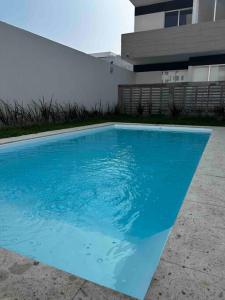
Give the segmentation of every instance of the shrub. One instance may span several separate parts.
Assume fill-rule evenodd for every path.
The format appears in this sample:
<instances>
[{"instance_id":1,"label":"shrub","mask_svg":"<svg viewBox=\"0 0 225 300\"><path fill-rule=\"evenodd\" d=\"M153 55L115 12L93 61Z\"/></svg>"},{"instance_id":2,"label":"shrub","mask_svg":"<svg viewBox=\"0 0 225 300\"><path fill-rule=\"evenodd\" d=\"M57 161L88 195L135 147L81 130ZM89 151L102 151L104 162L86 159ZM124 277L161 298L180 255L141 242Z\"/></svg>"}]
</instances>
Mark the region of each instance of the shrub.
<instances>
[{"instance_id":1,"label":"shrub","mask_svg":"<svg viewBox=\"0 0 225 300\"><path fill-rule=\"evenodd\" d=\"M140 101L137 108L137 111L138 115L143 115L144 109Z\"/></svg>"},{"instance_id":2,"label":"shrub","mask_svg":"<svg viewBox=\"0 0 225 300\"><path fill-rule=\"evenodd\" d=\"M9 126L24 126L37 124L44 123L56 123L71 122L83 120L90 118L97 117L102 117L106 115L112 115L118 113L116 106L114 107L107 106L105 110L100 101L99 103L89 110L86 109L85 106L80 106L76 103L69 103L63 104L55 102L51 99L47 101L43 98L38 101L33 101L29 104L25 106L16 102L11 104L4 101L0 99L0 125Z\"/></svg>"},{"instance_id":3,"label":"shrub","mask_svg":"<svg viewBox=\"0 0 225 300\"><path fill-rule=\"evenodd\" d=\"M152 113L152 102L150 102L149 105L148 111L148 115L150 115L151 117Z\"/></svg>"},{"instance_id":4,"label":"shrub","mask_svg":"<svg viewBox=\"0 0 225 300\"><path fill-rule=\"evenodd\" d=\"M215 107L214 112L217 118L223 120L225 120L225 104L221 104L220 106Z\"/></svg>"},{"instance_id":5,"label":"shrub","mask_svg":"<svg viewBox=\"0 0 225 300\"><path fill-rule=\"evenodd\" d=\"M173 100L169 106L169 109L170 113L173 118L177 118L181 115L183 111L183 107L179 105L177 105Z\"/></svg>"}]
</instances>

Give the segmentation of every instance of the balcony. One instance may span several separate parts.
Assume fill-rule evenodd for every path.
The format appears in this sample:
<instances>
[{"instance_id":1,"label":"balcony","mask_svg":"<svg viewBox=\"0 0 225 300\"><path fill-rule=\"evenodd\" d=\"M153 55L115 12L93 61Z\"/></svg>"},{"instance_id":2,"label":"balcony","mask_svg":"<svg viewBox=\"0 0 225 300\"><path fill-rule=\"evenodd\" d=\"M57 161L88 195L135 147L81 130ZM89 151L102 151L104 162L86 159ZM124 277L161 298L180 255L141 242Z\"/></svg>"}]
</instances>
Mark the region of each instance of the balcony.
<instances>
[{"instance_id":1,"label":"balcony","mask_svg":"<svg viewBox=\"0 0 225 300\"><path fill-rule=\"evenodd\" d=\"M153 30L126 34L122 35L122 57L130 62L134 64L148 64L179 61L187 61L190 57L220 54L225 54L225 20L222 20L214 22L207 22L196 24Z\"/></svg>"},{"instance_id":2,"label":"balcony","mask_svg":"<svg viewBox=\"0 0 225 300\"><path fill-rule=\"evenodd\" d=\"M149 5L162 2L169 1L167 0L130 0L130 1L133 5L137 7L140 6Z\"/></svg>"}]
</instances>

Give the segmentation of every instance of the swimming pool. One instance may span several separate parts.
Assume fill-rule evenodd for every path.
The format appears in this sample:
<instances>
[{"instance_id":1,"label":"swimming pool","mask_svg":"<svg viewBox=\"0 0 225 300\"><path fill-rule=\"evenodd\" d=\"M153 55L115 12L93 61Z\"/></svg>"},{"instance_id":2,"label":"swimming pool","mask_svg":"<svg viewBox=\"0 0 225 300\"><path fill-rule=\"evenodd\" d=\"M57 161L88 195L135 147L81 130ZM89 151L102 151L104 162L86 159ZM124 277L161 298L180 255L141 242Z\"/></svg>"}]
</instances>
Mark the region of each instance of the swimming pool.
<instances>
[{"instance_id":1,"label":"swimming pool","mask_svg":"<svg viewBox=\"0 0 225 300\"><path fill-rule=\"evenodd\" d=\"M174 128L162 128L146 126L129 126L117 125L37 139L0 146L0 246L40 261L76 275L140 299L144 297L158 263L164 247L198 163L209 138L209 132L202 130L189 130Z\"/></svg>"}]
</instances>

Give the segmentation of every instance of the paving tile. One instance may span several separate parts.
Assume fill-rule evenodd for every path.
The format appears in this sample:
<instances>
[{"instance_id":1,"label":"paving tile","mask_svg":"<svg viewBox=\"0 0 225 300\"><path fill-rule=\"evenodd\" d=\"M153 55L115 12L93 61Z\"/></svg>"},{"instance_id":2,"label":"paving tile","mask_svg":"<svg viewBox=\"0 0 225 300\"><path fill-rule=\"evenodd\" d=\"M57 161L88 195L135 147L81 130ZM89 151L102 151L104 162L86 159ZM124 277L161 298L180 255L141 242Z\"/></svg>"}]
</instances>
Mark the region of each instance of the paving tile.
<instances>
[{"instance_id":1,"label":"paving tile","mask_svg":"<svg viewBox=\"0 0 225 300\"><path fill-rule=\"evenodd\" d=\"M196 271L163 261L162 261L155 275L145 299L148 300L221 300L225 299L225 280L222 278L214 277L202 272Z\"/></svg>"},{"instance_id":2,"label":"paving tile","mask_svg":"<svg viewBox=\"0 0 225 300\"><path fill-rule=\"evenodd\" d=\"M218 206L207 204L209 203L201 203L192 201L188 201L188 195L180 211L180 213L179 218L181 215L184 219L186 217L193 218L198 221L203 223L203 224L207 222L209 228L210 226L224 228L225 224L225 207Z\"/></svg>"},{"instance_id":3,"label":"paving tile","mask_svg":"<svg viewBox=\"0 0 225 300\"><path fill-rule=\"evenodd\" d=\"M214 274L216 276L221 276L225 278L225 227L224 218L225 208L217 207L202 203L188 202L188 198L181 210L180 214L175 225L165 249L163 257L167 261L192 268L196 270L202 271Z\"/></svg>"},{"instance_id":4,"label":"paving tile","mask_svg":"<svg viewBox=\"0 0 225 300\"><path fill-rule=\"evenodd\" d=\"M216 142L216 138L212 139L211 139L207 146L207 147L204 152L203 156L200 162L198 169L197 174L206 175L213 175L218 176L225 177L225 142L221 142L221 139L219 139L219 142ZM224 133L223 140L225 135Z\"/></svg>"},{"instance_id":5,"label":"paving tile","mask_svg":"<svg viewBox=\"0 0 225 300\"><path fill-rule=\"evenodd\" d=\"M124 295L109 289L105 288L102 287L90 282L85 282L85 284L81 287L79 291L73 299L74 300L130 300L134 299L134 298Z\"/></svg>"},{"instance_id":6,"label":"paving tile","mask_svg":"<svg viewBox=\"0 0 225 300\"><path fill-rule=\"evenodd\" d=\"M7 268L10 266L8 265L13 265L15 263L19 263L23 264L28 263L32 264L34 262L31 259L23 257L23 256L18 255L15 253L2 248L0 248L0 266L3 268Z\"/></svg>"},{"instance_id":7,"label":"paving tile","mask_svg":"<svg viewBox=\"0 0 225 300\"><path fill-rule=\"evenodd\" d=\"M192 183L191 188L188 194L187 200L189 200L197 202L206 203L219 206L224 206L225 208L225 178L212 176L204 175L199 175L194 177L194 179Z\"/></svg>"},{"instance_id":8,"label":"paving tile","mask_svg":"<svg viewBox=\"0 0 225 300\"><path fill-rule=\"evenodd\" d=\"M208 144L211 146L216 145L218 148L220 145L223 146L225 145L224 135L225 135L224 133L225 131L224 127L214 127L213 129L212 127L213 131L211 137Z\"/></svg>"},{"instance_id":9,"label":"paving tile","mask_svg":"<svg viewBox=\"0 0 225 300\"><path fill-rule=\"evenodd\" d=\"M217 276L223 277L225 280L225 244L218 245L212 244L209 242L207 246L205 240L200 240L190 237L180 236L173 245L170 241L166 247L164 253L163 259L169 262L177 264L181 266L185 266L193 269Z\"/></svg>"},{"instance_id":10,"label":"paving tile","mask_svg":"<svg viewBox=\"0 0 225 300\"><path fill-rule=\"evenodd\" d=\"M210 226L209 222L207 222L207 219L202 219L204 220L198 218L190 217L179 216L179 217L170 236L169 240L167 244L174 245L174 247L178 246L181 238L184 239L186 243L194 241L193 244L196 250L203 251L208 251L215 248L218 245L225 245L225 224L223 227L215 226L217 225Z\"/></svg>"},{"instance_id":11,"label":"paving tile","mask_svg":"<svg viewBox=\"0 0 225 300\"><path fill-rule=\"evenodd\" d=\"M163 254L163 259L170 262L195 269L201 271L211 273L217 276L221 276L225 278L225 228L218 228L210 225L207 221L207 219L203 221L201 218L188 217L184 217L181 215L178 219L170 236Z\"/></svg>"},{"instance_id":12,"label":"paving tile","mask_svg":"<svg viewBox=\"0 0 225 300\"><path fill-rule=\"evenodd\" d=\"M213 157L208 160L210 161L205 161L204 159L204 163L201 164L198 169L198 173L202 175L212 175L220 177L224 177L225 179L225 164L224 159L215 159L215 157Z\"/></svg>"},{"instance_id":13,"label":"paving tile","mask_svg":"<svg viewBox=\"0 0 225 300\"><path fill-rule=\"evenodd\" d=\"M2 264L0 264L0 299L6 299L31 300L35 299L52 300L71 300L77 292L84 282L84 280L59 270L52 268L10 252L0 249L0 256Z\"/></svg>"}]
</instances>

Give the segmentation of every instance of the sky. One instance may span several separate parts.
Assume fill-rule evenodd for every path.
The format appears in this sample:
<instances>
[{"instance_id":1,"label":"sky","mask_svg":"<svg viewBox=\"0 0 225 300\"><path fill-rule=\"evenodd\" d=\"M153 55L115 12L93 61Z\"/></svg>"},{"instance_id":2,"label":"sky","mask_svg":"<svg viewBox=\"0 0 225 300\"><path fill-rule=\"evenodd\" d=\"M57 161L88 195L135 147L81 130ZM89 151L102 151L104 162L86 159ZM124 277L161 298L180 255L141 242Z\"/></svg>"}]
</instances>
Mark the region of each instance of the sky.
<instances>
[{"instance_id":1,"label":"sky","mask_svg":"<svg viewBox=\"0 0 225 300\"><path fill-rule=\"evenodd\" d=\"M0 20L32 32L87 53L110 51L120 54L121 50L121 33L133 32L134 22L134 9L129 0L0 0Z\"/></svg>"}]
</instances>

